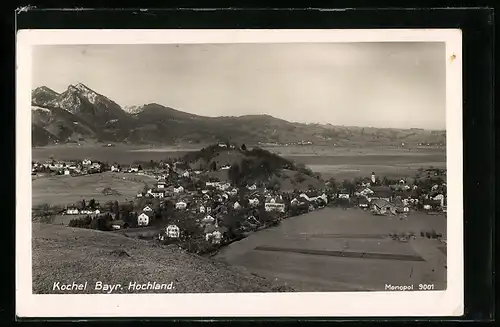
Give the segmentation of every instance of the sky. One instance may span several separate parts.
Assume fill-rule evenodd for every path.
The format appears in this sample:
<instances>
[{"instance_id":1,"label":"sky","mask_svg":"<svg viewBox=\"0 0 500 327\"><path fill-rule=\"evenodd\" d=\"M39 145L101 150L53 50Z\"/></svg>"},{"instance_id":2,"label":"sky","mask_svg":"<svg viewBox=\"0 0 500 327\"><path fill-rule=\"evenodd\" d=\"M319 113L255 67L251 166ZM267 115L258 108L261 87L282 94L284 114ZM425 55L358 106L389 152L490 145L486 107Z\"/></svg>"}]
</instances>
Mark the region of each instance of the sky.
<instances>
[{"instance_id":1,"label":"sky","mask_svg":"<svg viewBox=\"0 0 500 327\"><path fill-rule=\"evenodd\" d=\"M439 129L445 129L446 75L445 43L390 42L386 43L322 43L246 44L67 45L36 46L33 50L32 87L45 86L62 93L71 84L81 83L123 106L156 103L190 113L207 116L237 116L251 114L265 114L295 122L352 126Z\"/></svg>"}]
</instances>

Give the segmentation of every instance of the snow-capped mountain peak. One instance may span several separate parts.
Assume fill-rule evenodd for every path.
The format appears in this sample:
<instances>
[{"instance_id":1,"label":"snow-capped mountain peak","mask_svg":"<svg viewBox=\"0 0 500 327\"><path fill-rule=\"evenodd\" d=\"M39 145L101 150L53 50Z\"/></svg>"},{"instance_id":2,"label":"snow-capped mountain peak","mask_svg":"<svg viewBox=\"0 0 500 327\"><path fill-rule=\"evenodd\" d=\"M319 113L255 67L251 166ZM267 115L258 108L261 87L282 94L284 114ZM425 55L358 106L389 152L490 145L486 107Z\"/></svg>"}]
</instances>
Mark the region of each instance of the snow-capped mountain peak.
<instances>
[{"instance_id":1,"label":"snow-capped mountain peak","mask_svg":"<svg viewBox=\"0 0 500 327\"><path fill-rule=\"evenodd\" d=\"M79 93L81 95L88 99L90 103L95 104L97 100L99 95L94 91L92 90L82 83L78 83L74 85L69 85L68 90Z\"/></svg>"}]
</instances>

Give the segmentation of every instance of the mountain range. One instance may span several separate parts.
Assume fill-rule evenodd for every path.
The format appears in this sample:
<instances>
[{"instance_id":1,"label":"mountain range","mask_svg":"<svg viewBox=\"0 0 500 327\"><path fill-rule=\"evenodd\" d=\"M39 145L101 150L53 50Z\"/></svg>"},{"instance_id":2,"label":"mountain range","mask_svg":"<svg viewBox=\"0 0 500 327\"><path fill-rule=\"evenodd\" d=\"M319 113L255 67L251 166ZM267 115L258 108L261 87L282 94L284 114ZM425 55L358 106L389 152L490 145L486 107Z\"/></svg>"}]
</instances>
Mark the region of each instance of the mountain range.
<instances>
[{"instance_id":1,"label":"mountain range","mask_svg":"<svg viewBox=\"0 0 500 327\"><path fill-rule=\"evenodd\" d=\"M446 143L446 132L420 129L404 129L336 126L328 124L307 124L291 122L266 115L249 115L234 117L207 117L184 112L155 103L122 107L112 100L81 83L70 85L64 92L59 93L45 86L38 87L32 90L32 146L39 146L76 142L145 144L170 145L188 143L211 143L223 141L241 142L252 144L262 143L283 144L312 144L329 145L368 144L381 145L422 143L437 145Z\"/></svg>"}]
</instances>

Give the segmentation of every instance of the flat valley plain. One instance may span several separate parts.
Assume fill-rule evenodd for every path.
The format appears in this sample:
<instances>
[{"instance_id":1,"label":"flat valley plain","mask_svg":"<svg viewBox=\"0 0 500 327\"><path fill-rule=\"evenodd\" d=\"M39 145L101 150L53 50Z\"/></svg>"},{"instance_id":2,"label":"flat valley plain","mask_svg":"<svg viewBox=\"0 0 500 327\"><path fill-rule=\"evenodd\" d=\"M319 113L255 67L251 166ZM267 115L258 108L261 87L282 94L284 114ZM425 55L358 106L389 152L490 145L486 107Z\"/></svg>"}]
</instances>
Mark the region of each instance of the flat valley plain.
<instances>
[{"instance_id":1,"label":"flat valley plain","mask_svg":"<svg viewBox=\"0 0 500 327\"><path fill-rule=\"evenodd\" d=\"M286 219L279 226L266 229L253 234L224 248L216 255L215 259L241 268L251 273L265 277L303 292L320 291L385 291L386 285L413 286L413 290L419 290L419 285L434 290L446 290L446 246L438 240L425 237L425 232L435 231L442 234L446 240L446 217L442 215L428 215L422 212L411 212L406 219L401 220L395 216L374 216L368 211L357 209L326 208L306 214ZM415 233L415 238L405 242L387 237L392 233L411 233Z\"/></svg>"},{"instance_id":2,"label":"flat valley plain","mask_svg":"<svg viewBox=\"0 0 500 327\"><path fill-rule=\"evenodd\" d=\"M411 147L397 146L377 146L365 147L355 146L349 147L327 146L261 146L266 149L289 159L306 165L316 172L321 173L325 179L332 177L341 180L346 178L363 177L369 176L373 172L380 176L391 178L413 177L419 168L427 168L431 166L437 168L446 168L446 147L415 146ZM143 162L152 160L156 161L180 157L190 151L196 151L203 147L202 145L159 147L117 145L112 147L100 146L59 145L55 146L32 148L32 160L43 161L53 158L63 160L73 160L89 158L93 160L106 161L110 163L115 162L126 165L139 161Z\"/></svg>"}]
</instances>

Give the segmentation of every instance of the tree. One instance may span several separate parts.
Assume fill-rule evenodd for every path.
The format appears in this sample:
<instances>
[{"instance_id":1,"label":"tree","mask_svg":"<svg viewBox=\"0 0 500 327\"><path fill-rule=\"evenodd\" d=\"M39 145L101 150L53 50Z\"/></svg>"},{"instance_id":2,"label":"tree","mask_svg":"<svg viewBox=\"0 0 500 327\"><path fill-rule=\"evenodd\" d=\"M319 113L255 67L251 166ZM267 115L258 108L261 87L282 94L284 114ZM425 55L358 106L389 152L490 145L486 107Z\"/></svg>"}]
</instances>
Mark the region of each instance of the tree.
<instances>
[{"instance_id":1,"label":"tree","mask_svg":"<svg viewBox=\"0 0 500 327\"><path fill-rule=\"evenodd\" d=\"M240 179L240 168L238 163L233 163L230 168L228 172L228 175L232 183L232 184L237 185Z\"/></svg>"},{"instance_id":2,"label":"tree","mask_svg":"<svg viewBox=\"0 0 500 327\"><path fill-rule=\"evenodd\" d=\"M92 198L89 202L89 204L88 204L91 210L95 210L96 209L98 204L96 202L94 198Z\"/></svg>"},{"instance_id":3,"label":"tree","mask_svg":"<svg viewBox=\"0 0 500 327\"><path fill-rule=\"evenodd\" d=\"M244 144L241 145L241 150L244 151L248 150L247 149L246 145Z\"/></svg>"},{"instance_id":4,"label":"tree","mask_svg":"<svg viewBox=\"0 0 500 327\"><path fill-rule=\"evenodd\" d=\"M212 161L209 167L211 171L216 171L217 169L216 162L214 161Z\"/></svg>"},{"instance_id":5,"label":"tree","mask_svg":"<svg viewBox=\"0 0 500 327\"><path fill-rule=\"evenodd\" d=\"M86 209L87 207L85 199L83 199L81 203L81 209Z\"/></svg>"}]
</instances>

